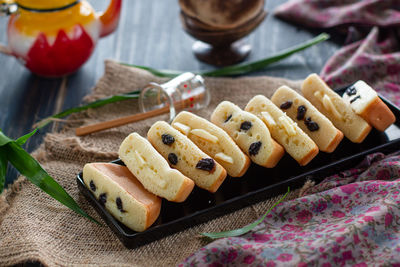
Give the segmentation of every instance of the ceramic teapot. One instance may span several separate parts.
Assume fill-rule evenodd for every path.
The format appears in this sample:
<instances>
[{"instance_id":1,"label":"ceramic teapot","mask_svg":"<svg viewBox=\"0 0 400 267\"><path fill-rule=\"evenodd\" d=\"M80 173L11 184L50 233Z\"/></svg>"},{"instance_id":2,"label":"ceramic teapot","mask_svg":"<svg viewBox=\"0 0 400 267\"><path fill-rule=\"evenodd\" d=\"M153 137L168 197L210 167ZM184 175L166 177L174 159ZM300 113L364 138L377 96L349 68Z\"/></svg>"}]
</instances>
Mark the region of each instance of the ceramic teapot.
<instances>
[{"instance_id":1,"label":"ceramic teapot","mask_svg":"<svg viewBox=\"0 0 400 267\"><path fill-rule=\"evenodd\" d=\"M0 45L0 52L17 57L30 71L41 76L54 77L66 75L74 72L86 62L92 53L99 38L108 35L116 29L120 15L122 0L112 0L104 13L96 13L88 2L84 0L0 0L0 14L10 15L7 31L8 39L8 46Z\"/></svg>"}]
</instances>

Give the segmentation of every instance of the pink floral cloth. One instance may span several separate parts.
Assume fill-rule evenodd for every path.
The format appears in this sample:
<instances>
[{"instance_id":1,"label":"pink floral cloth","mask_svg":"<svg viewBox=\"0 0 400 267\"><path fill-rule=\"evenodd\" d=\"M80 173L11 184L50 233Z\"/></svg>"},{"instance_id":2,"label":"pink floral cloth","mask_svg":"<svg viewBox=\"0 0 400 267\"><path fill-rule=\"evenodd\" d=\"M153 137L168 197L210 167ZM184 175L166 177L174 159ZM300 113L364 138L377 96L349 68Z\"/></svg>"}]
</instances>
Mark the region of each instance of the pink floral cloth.
<instances>
[{"instance_id":1,"label":"pink floral cloth","mask_svg":"<svg viewBox=\"0 0 400 267\"><path fill-rule=\"evenodd\" d=\"M346 45L334 54L328 61L320 73L321 77L333 88L342 87L361 79L365 81L372 86L384 96L391 98L394 103L400 107L400 0L293 0L280 6L274 11L277 17L308 27L329 29L335 32L347 34Z\"/></svg>"},{"instance_id":2,"label":"pink floral cloth","mask_svg":"<svg viewBox=\"0 0 400 267\"><path fill-rule=\"evenodd\" d=\"M186 259L180 266L215 266L251 264L253 266L341 266L349 265L356 266L400 266L400 152L385 157L382 153L371 154L356 168L329 177L309 191L306 196L282 203L275 208L262 223L249 233L239 237L219 239L206 246Z\"/></svg>"},{"instance_id":3,"label":"pink floral cloth","mask_svg":"<svg viewBox=\"0 0 400 267\"><path fill-rule=\"evenodd\" d=\"M240 237L224 238L212 242L187 258L180 266L239 266L243 265L262 266L400 266L400 151L388 156L378 153L367 156L361 164L354 168L326 178L319 184L306 190L301 198L282 203L273 210L262 223L250 232ZM360 79L364 80L395 104L400 106L400 45L398 39L400 31L400 1L382 0L334 0L330 1L312 0L295 0L278 7L275 15L296 23L311 27L330 28L347 33L347 45L333 55L321 72L322 77L332 88L339 88Z\"/></svg>"},{"instance_id":4,"label":"pink floral cloth","mask_svg":"<svg viewBox=\"0 0 400 267\"><path fill-rule=\"evenodd\" d=\"M322 70L320 75L328 84L335 88L344 86L358 80L364 80L379 92L383 96L390 99L398 106L400 106L400 46L394 34L389 34L381 40L379 32L384 31L374 26L365 39L355 42L344 47L337 52L328 61Z\"/></svg>"}]
</instances>

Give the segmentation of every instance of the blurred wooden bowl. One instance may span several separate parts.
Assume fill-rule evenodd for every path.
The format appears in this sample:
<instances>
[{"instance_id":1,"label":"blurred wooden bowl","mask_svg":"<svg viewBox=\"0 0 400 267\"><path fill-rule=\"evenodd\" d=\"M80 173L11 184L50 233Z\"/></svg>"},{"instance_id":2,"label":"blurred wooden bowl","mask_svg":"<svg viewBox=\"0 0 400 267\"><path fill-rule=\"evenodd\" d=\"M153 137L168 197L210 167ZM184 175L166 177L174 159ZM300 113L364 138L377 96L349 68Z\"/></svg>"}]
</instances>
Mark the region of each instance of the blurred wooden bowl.
<instances>
[{"instance_id":1,"label":"blurred wooden bowl","mask_svg":"<svg viewBox=\"0 0 400 267\"><path fill-rule=\"evenodd\" d=\"M261 10L255 17L243 24L235 28L224 30L216 30L212 27L195 18L188 16L182 11L180 15L183 27L186 32L197 40L193 45L193 51L196 57L200 60L207 63L218 66L225 66L234 64L244 60L248 56L251 51L251 46L240 39L246 36L254 30L265 18L267 14L265 10Z\"/></svg>"},{"instance_id":2,"label":"blurred wooden bowl","mask_svg":"<svg viewBox=\"0 0 400 267\"><path fill-rule=\"evenodd\" d=\"M179 0L179 4L182 10L185 15L203 23L208 28L211 30L226 30L236 28L256 17L264 7L264 0Z\"/></svg>"}]
</instances>

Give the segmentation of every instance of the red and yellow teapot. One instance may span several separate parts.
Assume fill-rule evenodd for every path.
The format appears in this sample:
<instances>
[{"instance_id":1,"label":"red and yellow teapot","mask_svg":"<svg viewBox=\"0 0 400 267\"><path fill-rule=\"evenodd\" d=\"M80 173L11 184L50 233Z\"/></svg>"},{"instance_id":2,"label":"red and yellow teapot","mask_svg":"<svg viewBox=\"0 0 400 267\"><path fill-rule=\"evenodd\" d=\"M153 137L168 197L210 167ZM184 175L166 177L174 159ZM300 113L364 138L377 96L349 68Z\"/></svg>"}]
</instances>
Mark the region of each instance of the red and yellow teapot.
<instances>
[{"instance_id":1,"label":"red and yellow teapot","mask_svg":"<svg viewBox=\"0 0 400 267\"><path fill-rule=\"evenodd\" d=\"M99 38L108 35L116 29L120 15L122 0L112 0L104 13L96 13L88 2L83 0L0 0L0 13L10 15L7 32L8 36L8 46L0 46L0 52L15 56L32 72L42 76L55 77L75 72L91 55Z\"/></svg>"}]
</instances>

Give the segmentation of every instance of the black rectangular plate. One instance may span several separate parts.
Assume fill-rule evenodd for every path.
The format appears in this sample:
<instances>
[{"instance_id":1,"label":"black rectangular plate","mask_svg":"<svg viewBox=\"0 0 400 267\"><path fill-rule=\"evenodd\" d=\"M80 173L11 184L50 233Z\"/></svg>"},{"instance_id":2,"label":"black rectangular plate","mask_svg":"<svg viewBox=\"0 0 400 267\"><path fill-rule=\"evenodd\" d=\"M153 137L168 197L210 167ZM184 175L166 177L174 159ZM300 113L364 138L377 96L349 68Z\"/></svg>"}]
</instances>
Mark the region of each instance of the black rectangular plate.
<instances>
[{"instance_id":1,"label":"black rectangular plate","mask_svg":"<svg viewBox=\"0 0 400 267\"><path fill-rule=\"evenodd\" d=\"M301 186L309 179L319 182L325 177L354 166L358 163L367 155L374 152L390 153L400 149L400 110L387 100L381 97L396 116L396 122L383 133L373 129L366 139L360 144L351 143L346 137L332 154L321 152L306 166L301 167L298 163L287 154L283 157L275 168L269 169L253 164L242 178L227 177L216 193L211 193L196 186L184 203L173 203L163 199L160 216L150 228L143 232L136 232L128 228L111 216L100 204L84 184L81 172L77 177L78 187L113 231L127 248L134 248L164 237L166 236L239 209L285 192L289 186L292 190ZM121 160L117 160L112 163L124 165ZM340 95L345 89L337 90Z\"/></svg>"}]
</instances>

